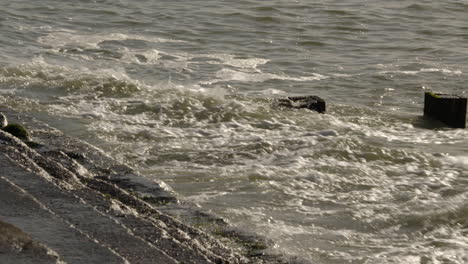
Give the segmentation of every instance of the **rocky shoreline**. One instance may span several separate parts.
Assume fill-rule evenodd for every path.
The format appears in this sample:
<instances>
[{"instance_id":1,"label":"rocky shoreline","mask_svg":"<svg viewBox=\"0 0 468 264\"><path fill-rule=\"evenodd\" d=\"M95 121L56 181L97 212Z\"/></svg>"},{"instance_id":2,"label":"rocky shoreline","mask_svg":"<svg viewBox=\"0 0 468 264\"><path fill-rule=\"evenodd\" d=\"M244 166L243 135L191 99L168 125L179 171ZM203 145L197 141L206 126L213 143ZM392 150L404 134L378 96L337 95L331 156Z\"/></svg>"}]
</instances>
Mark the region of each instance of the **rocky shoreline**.
<instances>
[{"instance_id":1,"label":"rocky shoreline","mask_svg":"<svg viewBox=\"0 0 468 264\"><path fill-rule=\"evenodd\" d=\"M259 236L234 229L223 219L206 212L189 202L182 200L162 182L148 179L127 166L120 164L95 147L79 140L65 135L59 131L31 117L0 107L0 111L12 122L25 126L30 136L27 143L9 133L0 130L0 230L10 230L0 233L0 263L226 263L304 263L296 258L267 254L267 249L273 244Z\"/></svg>"}]
</instances>

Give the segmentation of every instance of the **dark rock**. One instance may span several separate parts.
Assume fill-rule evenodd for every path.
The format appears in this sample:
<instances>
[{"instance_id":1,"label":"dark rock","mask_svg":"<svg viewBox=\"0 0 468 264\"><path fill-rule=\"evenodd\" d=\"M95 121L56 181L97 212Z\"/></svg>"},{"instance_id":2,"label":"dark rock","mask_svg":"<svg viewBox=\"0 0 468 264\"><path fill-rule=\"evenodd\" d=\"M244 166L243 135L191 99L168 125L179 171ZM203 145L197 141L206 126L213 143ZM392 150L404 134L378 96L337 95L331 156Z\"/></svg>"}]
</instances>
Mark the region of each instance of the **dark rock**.
<instances>
[{"instance_id":1,"label":"dark rock","mask_svg":"<svg viewBox=\"0 0 468 264\"><path fill-rule=\"evenodd\" d=\"M467 99L456 95L444 94L438 93L426 92L424 100L424 116L433 118L441 121L451 127L456 128L466 128Z\"/></svg>"},{"instance_id":2,"label":"dark rock","mask_svg":"<svg viewBox=\"0 0 468 264\"><path fill-rule=\"evenodd\" d=\"M279 99L278 102L278 106L297 109L304 108L311 110L316 111L320 113L325 113L326 109L326 105L325 101L321 98L317 96L295 96L293 97L288 97L285 99Z\"/></svg>"},{"instance_id":3,"label":"dark rock","mask_svg":"<svg viewBox=\"0 0 468 264\"><path fill-rule=\"evenodd\" d=\"M81 153L73 151L68 151L64 153L66 154L66 155L71 158L77 160L85 160L86 158L85 154L83 153Z\"/></svg>"},{"instance_id":4,"label":"dark rock","mask_svg":"<svg viewBox=\"0 0 468 264\"><path fill-rule=\"evenodd\" d=\"M33 141L26 141L25 144L29 146L31 148L35 149L41 147L45 146L44 145L40 143Z\"/></svg>"}]
</instances>

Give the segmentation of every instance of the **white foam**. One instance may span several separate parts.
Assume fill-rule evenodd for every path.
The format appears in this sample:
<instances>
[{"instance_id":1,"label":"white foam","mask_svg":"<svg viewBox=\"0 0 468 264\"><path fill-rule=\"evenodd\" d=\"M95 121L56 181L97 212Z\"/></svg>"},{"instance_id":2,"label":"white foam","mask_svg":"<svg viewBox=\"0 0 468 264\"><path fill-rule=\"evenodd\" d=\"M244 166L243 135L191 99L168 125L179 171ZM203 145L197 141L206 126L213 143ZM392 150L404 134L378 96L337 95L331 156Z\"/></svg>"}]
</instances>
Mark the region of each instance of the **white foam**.
<instances>
[{"instance_id":1,"label":"white foam","mask_svg":"<svg viewBox=\"0 0 468 264\"><path fill-rule=\"evenodd\" d=\"M277 89L270 88L268 89L267 89L260 91L261 94L270 95L282 95L287 93L287 92Z\"/></svg>"},{"instance_id":2,"label":"white foam","mask_svg":"<svg viewBox=\"0 0 468 264\"><path fill-rule=\"evenodd\" d=\"M315 250L328 253L336 260L365 258L364 253L348 254L327 250L329 240L342 246L369 248L377 248L381 255L392 260L414 261L405 255L411 248L407 247L405 234L385 235L385 239L379 240L379 224L398 223L405 210L409 216L416 215L411 211L436 212L445 205L438 190L444 188L451 190L467 167L468 159L467 155L434 157L418 148L406 148L397 142L427 142L433 146L436 139L442 144L459 141L466 142L466 130L436 131L419 129L403 120L380 120L360 109L352 114L347 107L342 115L313 115L299 111L279 111L266 107L264 103L241 97L225 97L227 91L223 88L210 89L198 86L167 85L147 87L128 77L121 68L95 71L84 69L78 70L50 65L39 56L28 68L39 67L46 75L47 79L78 79L84 76L94 80L116 79L130 82L142 88L141 94L134 98L105 98L93 97L93 89L72 92L45 106L59 116L79 117L84 114L87 118L84 122L88 129L111 146L118 144L119 148L109 150L115 158L137 165L148 164L158 177L170 178L173 182L182 181L179 187L189 198L205 205L221 204L225 210L225 204L238 203L236 196L251 195L268 205L262 208L240 204L234 213L244 224L247 216L250 228L260 230L281 241L301 243L311 248L305 255ZM225 73L237 74L248 81L263 81L279 76L266 74L256 69L233 70ZM402 251L394 252L392 246L398 242ZM297 224L289 219L292 215L298 215ZM204 186L202 190L194 188L195 183ZM441 250L439 254L449 254L448 250ZM340 230L331 230L330 226L337 226ZM419 246L428 241L421 238ZM439 260L444 260L442 256L434 256ZM159 53L154 51L156 61ZM369 253L370 258L379 258ZM466 198L454 202L462 203ZM377 229L377 233L367 231Z\"/></svg>"},{"instance_id":3,"label":"white foam","mask_svg":"<svg viewBox=\"0 0 468 264\"><path fill-rule=\"evenodd\" d=\"M61 30L38 38L38 42L49 46L56 47L70 46L90 48L99 48L99 44L105 41L113 41L136 40L140 40L155 43L168 42L172 42L176 43L181 42L185 42L180 40L168 39L156 37L140 35L132 34L116 33L112 33L100 35L92 34L78 34L77 32L69 31L65 31Z\"/></svg>"},{"instance_id":4,"label":"white foam","mask_svg":"<svg viewBox=\"0 0 468 264\"><path fill-rule=\"evenodd\" d=\"M468 173L468 156L447 156L445 159L451 164L452 164L465 170L466 173Z\"/></svg>"},{"instance_id":5,"label":"white foam","mask_svg":"<svg viewBox=\"0 0 468 264\"><path fill-rule=\"evenodd\" d=\"M346 74L334 73L336 74L332 74L332 76L343 78L352 77L357 75L355 74Z\"/></svg>"},{"instance_id":6,"label":"white foam","mask_svg":"<svg viewBox=\"0 0 468 264\"><path fill-rule=\"evenodd\" d=\"M133 63L143 65L153 65L161 62L159 60L161 57L161 53L159 50L153 49L142 51L131 51L127 48L125 48L123 53L123 57L120 61L127 63Z\"/></svg>"},{"instance_id":7,"label":"white foam","mask_svg":"<svg viewBox=\"0 0 468 264\"><path fill-rule=\"evenodd\" d=\"M221 87L208 88L204 88L197 85L193 85L195 86L187 87L186 89L209 96L215 98L219 100L223 100L228 93L229 92L225 89Z\"/></svg>"},{"instance_id":8,"label":"white foam","mask_svg":"<svg viewBox=\"0 0 468 264\"><path fill-rule=\"evenodd\" d=\"M213 58L214 59L220 60L220 62L216 61L207 61L207 63L214 64L218 64L231 65L231 66L243 69L247 69L249 68L253 69L257 68L258 65L263 65L265 64L270 60L258 58L249 58L243 59L237 58L233 55L227 54L203 54L205 55L200 55L194 56L194 58L201 57Z\"/></svg>"},{"instance_id":9,"label":"white foam","mask_svg":"<svg viewBox=\"0 0 468 264\"><path fill-rule=\"evenodd\" d=\"M381 74L397 74L412 75L416 75L422 73L433 73L438 72L447 75L462 75L463 73L462 71L458 70L452 70L444 68L422 68L418 70L400 70L382 71L378 73Z\"/></svg>"},{"instance_id":10,"label":"white foam","mask_svg":"<svg viewBox=\"0 0 468 264\"><path fill-rule=\"evenodd\" d=\"M231 81L254 82L264 82L268 80L286 80L303 82L306 81L313 81L325 79L328 77L326 76L314 73L312 76L303 76L299 77L283 76L275 74L269 73L263 73L259 71L255 72L238 71L231 69L222 69L216 73L216 77L220 79L217 81Z\"/></svg>"},{"instance_id":11,"label":"white foam","mask_svg":"<svg viewBox=\"0 0 468 264\"><path fill-rule=\"evenodd\" d=\"M214 199L218 198L227 194L227 192L218 192L215 191L211 192L203 192L199 194L187 197L187 199L195 203L201 203Z\"/></svg>"},{"instance_id":12,"label":"white foam","mask_svg":"<svg viewBox=\"0 0 468 264\"><path fill-rule=\"evenodd\" d=\"M440 72L445 74L458 75L462 75L462 71L458 70L451 70L444 68L422 68L421 67L420 72Z\"/></svg>"}]
</instances>

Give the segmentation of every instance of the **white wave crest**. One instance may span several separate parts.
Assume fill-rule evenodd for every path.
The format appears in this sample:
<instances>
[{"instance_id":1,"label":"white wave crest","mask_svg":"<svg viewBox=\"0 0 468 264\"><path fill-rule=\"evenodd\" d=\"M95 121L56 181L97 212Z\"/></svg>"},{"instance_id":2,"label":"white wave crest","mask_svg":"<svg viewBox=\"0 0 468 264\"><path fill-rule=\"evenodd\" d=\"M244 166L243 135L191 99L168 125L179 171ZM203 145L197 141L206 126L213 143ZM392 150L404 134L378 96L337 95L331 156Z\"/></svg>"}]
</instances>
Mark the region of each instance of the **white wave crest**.
<instances>
[{"instance_id":1,"label":"white wave crest","mask_svg":"<svg viewBox=\"0 0 468 264\"><path fill-rule=\"evenodd\" d=\"M448 162L456 166L464 169L467 174L468 174L468 156L450 156L446 158Z\"/></svg>"},{"instance_id":2,"label":"white wave crest","mask_svg":"<svg viewBox=\"0 0 468 264\"><path fill-rule=\"evenodd\" d=\"M111 33L102 35L92 34L77 34L76 32L64 31L60 31L58 32L54 32L42 37L38 37L38 42L53 47L74 46L88 48L99 48L99 44L105 41L113 41L134 40L138 40L156 43L169 42L185 42L181 40L175 40L156 37L150 36L146 36L133 34L115 33Z\"/></svg>"},{"instance_id":3,"label":"white wave crest","mask_svg":"<svg viewBox=\"0 0 468 264\"><path fill-rule=\"evenodd\" d=\"M397 74L412 75L416 75L422 73L441 73L443 74L453 76L451 75L456 75L458 76L463 74L463 72L459 70L452 70L444 68L422 68L418 70L402 70L382 71L378 73L381 74Z\"/></svg>"},{"instance_id":4,"label":"white wave crest","mask_svg":"<svg viewBox=\"0 0 468 264\"><path fill-rule=\"evenodd\" d=\"M264 82L268 80L286 80L303 82L304 81L312 81L321 80L329 77L323 75L314 73L312 76L293 77L285 75L281 75L270 73L264 73L259 71L255 72L250 72L238 71L230 69L222 69L216 73L216 77L220 79L212 82L232 81L251 82Z\"/></svg>"}]
</instances>

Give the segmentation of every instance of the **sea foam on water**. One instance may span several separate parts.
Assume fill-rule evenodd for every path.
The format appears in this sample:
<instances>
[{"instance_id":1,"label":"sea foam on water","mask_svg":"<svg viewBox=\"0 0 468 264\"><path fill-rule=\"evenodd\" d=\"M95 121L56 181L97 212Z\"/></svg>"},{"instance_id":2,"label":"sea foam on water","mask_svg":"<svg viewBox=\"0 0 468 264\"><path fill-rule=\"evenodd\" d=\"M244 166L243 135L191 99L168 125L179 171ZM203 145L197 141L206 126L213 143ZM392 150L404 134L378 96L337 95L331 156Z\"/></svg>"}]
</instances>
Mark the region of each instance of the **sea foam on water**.
<instances>
[{"instance_id":1,"label":"sea foam on water","mask_svg":"<svg viewBox=\"0 0 468 264\"><path fill-rule=\"evenodd\" d=\"M349 1L345 3L330 1L252 1L221 3L202 1L164 3L140 1L131 4L82 2L61 6L48 0L33 3L27 8L13 1L0 10L3 31L0 49L0 103L39 118L69 134L90 142L120 161L137 169L146 176L164 180L182 196L228 219L235 225L272 238L277 246L270 251L294 254L316 263L466 263L466 208L468 129L429 128L421 119L424 91L434 90L466 96L467 66L464 59L468 5L461 2L427 2L415 4ZM278 109L272 106L273 99L316 94L327 101L327 114L320 114L304 109Z\"/></svg>"}]
</instances>

